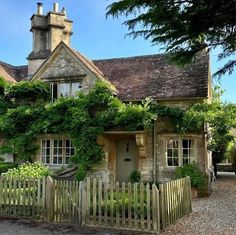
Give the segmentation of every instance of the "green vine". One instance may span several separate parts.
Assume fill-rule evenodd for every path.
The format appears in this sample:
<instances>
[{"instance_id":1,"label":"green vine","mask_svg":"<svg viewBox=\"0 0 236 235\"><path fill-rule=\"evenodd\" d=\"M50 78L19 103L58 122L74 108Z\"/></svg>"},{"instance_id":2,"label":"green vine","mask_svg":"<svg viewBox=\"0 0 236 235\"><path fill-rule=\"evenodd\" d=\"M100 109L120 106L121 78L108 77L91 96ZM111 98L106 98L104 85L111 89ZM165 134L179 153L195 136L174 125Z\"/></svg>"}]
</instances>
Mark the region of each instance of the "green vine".
<instances>
[{"instance_id":1,"label":"green vine","mask_svg":"<svg viewBox=\"0 0 236 235\"><path fill-rule=\"evenodd\" d=\"M169 117L177 132L181 134L195 131L202 128L205 121L211 126L213 136L210 147L214 149L223 138L230 138L229 131L231 126L235 125L235 119L236 109L234 105L217 102L213 104L195 104L184 111L177 108L172 108L152 103L151 99L147 99L141 103L137 104L129 103L124 103L114 96L112 91L103 82L97 82L93 89L87 94L78 93L77 97L71 98L60 98L53 103L48 103L50 92L48 85L39 81L34 82L24 82L13 85L2 85L4 92L0 98L0 107L2 107L0 114L0 130L6 139L5 143L0 149L1 153L13 153L18 162L32 161L38 146L32 144L39 134L50 133L65 134L71 137L76 147L76 153L72 161L79 166L80 171L77 176L78 179L84 178L88 169L103 159L103 154L102 147L96 143L96 138L106 130L112 129L132 131L139 130L150 127L158 117Z\"/></svg>"}]
</instances>

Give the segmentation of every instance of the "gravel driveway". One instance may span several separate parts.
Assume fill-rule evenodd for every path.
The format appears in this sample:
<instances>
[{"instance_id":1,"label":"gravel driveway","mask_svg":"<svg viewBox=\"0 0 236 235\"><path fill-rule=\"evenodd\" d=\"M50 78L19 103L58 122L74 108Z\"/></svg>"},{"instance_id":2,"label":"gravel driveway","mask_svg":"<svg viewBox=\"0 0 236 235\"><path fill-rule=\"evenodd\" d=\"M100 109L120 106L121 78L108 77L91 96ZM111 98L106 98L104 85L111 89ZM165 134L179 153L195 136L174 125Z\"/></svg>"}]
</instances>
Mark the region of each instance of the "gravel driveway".
<instances>
[{"instance_id":1,"label":"gravel driveway","mask_svg":"<svg viewBox=\"0 0 236 235\"><path fill-rule=\"evenodd\" d=\"M226 178L221 175L215 184L212 195L208 198L204 198L198 199L193 202L193 213L181 219L173 225L168 227L166 230L161 232L161 235L169 235L173 234L180 235L206 235L210 234L219 235L236 235L236 175L228 175ZM84 234L93 235L129 235L133 234L140 235L146 233L134 233L115 230L93 229L84 227L82 228L78 226L71 226L48 224L33 223L28 221L20 220L10 220L0 219L0 235L80 235Z\"/></svg>"},{"instance_id":2,"label":"gravel driveway","mask_svg":"<svg viewBox=\"0 0 236 235\"><path fill-rule=\"evenodd\" d=\"M219 235L236 235L236 176L232 174L228 173L227 175L219 174L219 177L215 183L212 195L208 198L204 198L196 199L193 203L193 213L181 219L175 224L167 228L161 235L168 235L172 234L181 235L206 235L210 234Z\"/></svg>"}]
</instances>

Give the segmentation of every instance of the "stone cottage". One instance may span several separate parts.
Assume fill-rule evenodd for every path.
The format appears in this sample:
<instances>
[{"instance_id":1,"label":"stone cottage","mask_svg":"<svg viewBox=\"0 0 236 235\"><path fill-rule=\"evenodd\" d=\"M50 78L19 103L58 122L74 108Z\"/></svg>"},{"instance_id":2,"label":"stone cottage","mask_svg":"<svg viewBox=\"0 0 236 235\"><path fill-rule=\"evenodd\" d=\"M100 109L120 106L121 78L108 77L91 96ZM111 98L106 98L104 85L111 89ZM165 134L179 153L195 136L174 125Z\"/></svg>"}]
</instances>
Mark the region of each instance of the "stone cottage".
<instances>
[{"instance_id":1,"label":"stone cottage","mask_svg":"<svg viewBox=\"0 0 236 235\"><path fill-rule=\"evenodd\" d=\"M31 31L33 35L33 50L28 57L28 65L16 67L0 62L0 75L17 82L25 79L34 80L39 79L51 84L52 101L61 96L73 96L79 90L86 92L94 85L97 80L104 80L111 84L119 99L125 102L140 102L147 97L151 97L156 102L164 105L186 109L189 105L199 102L211 102L211 77L209 65L209 55L203 52L197 56L193 64L183 68L179 68L169 63L165 55L153 55L114 59L96 60L92 61L70 47L70 38L72 34L72 21L67 18L65 9L59 10L59 5L55 3L52 11L43 15L43 5L39 2L37 11L31 18ZM98 139L98 143L104 146L105 161L94 169L94 175L98 176L105 180L111 179L121 181L127 181L132 171L139 170L144 181L162 181L169 180L174 174L176 167L195 160L208 176L212 170L211 155L207 149L207 129L205 125L196 133L190 133L186 135L180 135L175 132L173 127L168 119L163 118L155 121L153 128L135 132L109 130L105 131ZM62 135L48 135L39 136L37 141L40 147L36 159L53 168L57 168L68 164L70 158L74 153L75 149L70 138Z\"/></svg>"}]
</instances>

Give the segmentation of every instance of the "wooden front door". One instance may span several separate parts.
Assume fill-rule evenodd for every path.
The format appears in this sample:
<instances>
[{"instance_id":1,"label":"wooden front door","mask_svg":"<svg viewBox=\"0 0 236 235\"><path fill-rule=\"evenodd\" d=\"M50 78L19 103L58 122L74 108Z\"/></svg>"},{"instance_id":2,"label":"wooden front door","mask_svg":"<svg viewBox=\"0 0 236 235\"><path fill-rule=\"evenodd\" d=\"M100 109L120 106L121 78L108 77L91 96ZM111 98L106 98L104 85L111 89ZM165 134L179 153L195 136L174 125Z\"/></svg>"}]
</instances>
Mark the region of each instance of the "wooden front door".
<instances>
[{"instance_id":1,"label":"wooden front door","mask_svg":"<svg viewBox=\"0 0 236 235\"><path fill-rule=\"evenodd\" d=\"M138 149L135 140L129 139L127 140L121 140L117 141L116 148L116 180L119 182L128 182L130 176L133 171L138 169Z\"/></svg>"}]
</instances>

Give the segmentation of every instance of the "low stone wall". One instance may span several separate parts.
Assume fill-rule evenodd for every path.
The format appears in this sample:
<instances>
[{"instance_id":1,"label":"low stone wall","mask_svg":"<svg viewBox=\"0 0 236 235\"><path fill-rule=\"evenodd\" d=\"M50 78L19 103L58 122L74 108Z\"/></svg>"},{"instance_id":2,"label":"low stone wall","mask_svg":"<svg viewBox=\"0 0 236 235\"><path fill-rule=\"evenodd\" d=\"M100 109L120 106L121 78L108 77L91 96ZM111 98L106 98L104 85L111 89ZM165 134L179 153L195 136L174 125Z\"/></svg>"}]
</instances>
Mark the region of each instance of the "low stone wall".
<instances>
[{"instance_id":1,"label":"low stone wall","mask_svg":"<svg viewBox=\"0 0 236 235\"><path fill-rule=\"evenodd\" d=\"M224 164L220 163L222 164L217 164L217 171L222 172L234 172L234 169L232 164L226 163L228 164Z\"/></svg>"}]
</instances>

